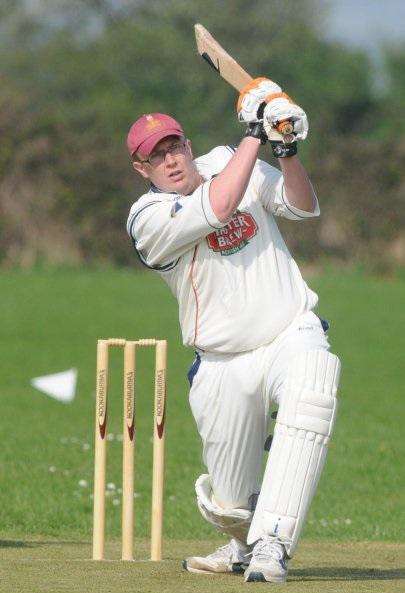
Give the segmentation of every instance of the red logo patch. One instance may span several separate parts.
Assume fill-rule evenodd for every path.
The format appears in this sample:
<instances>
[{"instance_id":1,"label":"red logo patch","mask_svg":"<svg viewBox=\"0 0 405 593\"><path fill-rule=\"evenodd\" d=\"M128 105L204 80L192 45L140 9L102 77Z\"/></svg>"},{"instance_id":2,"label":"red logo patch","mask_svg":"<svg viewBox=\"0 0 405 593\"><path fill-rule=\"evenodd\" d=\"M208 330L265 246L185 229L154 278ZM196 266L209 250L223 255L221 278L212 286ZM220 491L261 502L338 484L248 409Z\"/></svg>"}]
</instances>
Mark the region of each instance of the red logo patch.
<instances>
[{"instance_id":1,"label":"red logo patch","mask_svg":"<svg viewBox=\"0 0 405 593\"><path fill-rule=\"evenodd\" d=\"M250 239L256 235L258 227L256 222L250 213L236 211L229 223L226 226L211 233L206 237L209 248L215 252L219 252L224 256L233 254L244 248L248 243Z\"/></svg>"}]
</instances>

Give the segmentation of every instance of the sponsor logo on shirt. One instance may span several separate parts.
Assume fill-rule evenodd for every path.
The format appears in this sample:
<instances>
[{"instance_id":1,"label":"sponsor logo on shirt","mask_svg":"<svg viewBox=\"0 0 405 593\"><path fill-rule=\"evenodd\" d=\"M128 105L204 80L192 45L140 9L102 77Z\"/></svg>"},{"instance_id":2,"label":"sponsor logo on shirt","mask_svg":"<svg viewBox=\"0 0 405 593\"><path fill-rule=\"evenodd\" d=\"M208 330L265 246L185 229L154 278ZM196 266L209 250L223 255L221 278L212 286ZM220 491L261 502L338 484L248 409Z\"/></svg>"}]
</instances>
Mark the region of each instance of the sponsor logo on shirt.
<instances>
[{"instance_id":1,"label":"sponsor logo on shirt","mask_svg":"<svg viewBox=\"0 0 405 593\"><path fill-rule=\"evenodd\" d=\"M256 221L250 213L237 211L236 212L226 226L209 234L206 238L209 248L215 252L219 252L224 256L231 255L243 249L248 244L250 239L256 235L258 228Z\"/></svg>"}]
</instances>

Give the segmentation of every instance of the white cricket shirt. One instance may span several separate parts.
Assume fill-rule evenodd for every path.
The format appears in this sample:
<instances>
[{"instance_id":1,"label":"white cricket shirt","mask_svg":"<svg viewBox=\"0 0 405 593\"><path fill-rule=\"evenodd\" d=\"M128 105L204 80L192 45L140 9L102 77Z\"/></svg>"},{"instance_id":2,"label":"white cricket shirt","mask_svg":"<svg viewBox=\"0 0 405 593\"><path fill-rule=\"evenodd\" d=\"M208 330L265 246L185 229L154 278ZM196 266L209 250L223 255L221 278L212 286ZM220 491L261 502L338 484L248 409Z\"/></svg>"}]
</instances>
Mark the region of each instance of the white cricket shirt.
<instances>
[{"instance_id":1,"label":"white cricket shirt","mask_svg":"<svg viewBox=\"0 0 405 593\"><path fill-rule=\"evenodd\" d=\"M206 351L228 353L250 350L273 341L296 317L316 307L319 298L306 284L279 231L274 216L282 216L296 221L320 215L318 201L314 213L302 211L289 204L283 191L283 178L281 172L261 160L257 161L243 199L231 220L225 224L219 221L212 210L209 199L209 189L212 177L221 171L235 152L231 147L220 146L195 160L198 170L206 180L195 192L187 196L161 192L154 187L133 204L128 218L127 229L141 261L158 272L170 287L179 304L179 317L184 344Z\"/></svg>"}]
</instances>

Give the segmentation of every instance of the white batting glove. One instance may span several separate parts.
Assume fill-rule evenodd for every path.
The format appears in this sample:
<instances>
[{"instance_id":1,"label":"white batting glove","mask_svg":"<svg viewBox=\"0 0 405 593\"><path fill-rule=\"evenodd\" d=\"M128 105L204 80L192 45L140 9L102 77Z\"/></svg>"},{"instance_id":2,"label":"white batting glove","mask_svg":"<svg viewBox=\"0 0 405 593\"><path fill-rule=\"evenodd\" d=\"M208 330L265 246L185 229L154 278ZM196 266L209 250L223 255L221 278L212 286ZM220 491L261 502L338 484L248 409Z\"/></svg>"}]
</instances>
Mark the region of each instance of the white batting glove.
<instances>
[{"instance_id":1,"label":"white batting glove","mask_svg":"<svg viewBox=\"0 0 405 593\"><path fill-rule=\"evenodd\" d=\"M237 104L237 112L239 121L247 124L262 121L263 117L261 114L258 114L259 107L265 102L267 97L270 97L275 94L281 93L281 87L269 79L262 77L253 80L242 89L239 96Z\"/></svg>"},{"instance_id":2,"label":"white batting glove","mask_svg":"<svg viewBox=\"0 0 405 593\"><path fill-rule=\"evenodd\" d=\"M263 126L267 135L270 140L283 140L283 136L274 128L280 121L288 120L293 123L293 132L294 140L304 140L307 136L309 127L306 114L302 108L295 104L286 96L272 99L264 108L263 117Z\"/></svg>"}]
</instances>

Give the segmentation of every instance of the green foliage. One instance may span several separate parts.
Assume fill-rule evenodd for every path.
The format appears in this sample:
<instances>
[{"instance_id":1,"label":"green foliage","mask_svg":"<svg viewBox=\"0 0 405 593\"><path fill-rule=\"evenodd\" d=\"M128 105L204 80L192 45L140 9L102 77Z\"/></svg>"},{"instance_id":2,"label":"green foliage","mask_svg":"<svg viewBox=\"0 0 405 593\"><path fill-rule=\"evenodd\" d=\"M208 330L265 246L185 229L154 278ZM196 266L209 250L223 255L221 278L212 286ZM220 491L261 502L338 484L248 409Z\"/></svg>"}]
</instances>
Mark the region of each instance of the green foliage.
<instances>
[{"instance_id":1,"label":"green foliage","mask_svg":"<svg viewBox=\"0 0 405 593\"><path fill-rule=\"evenodd\" d=\"M405 56L405 44L386 48L383 55L385 67L385 83L386 87L379 104L380 112L384 115L378 119L378 130L381 137L390 142L396 142L400 139L404 139L405 126L405 122L402 116L405 106L405 70L404 66Z\"/></svg>"},{"instance_id":2,"label":"green foliage","mask_svg":"<svg viewBox=\"0 0 405 593\"><path fill-rule=\"evenodd\" d=\"M310 137L300 152L316 184L323 208L323 218L300 227L300 240L289 231L291 245L298 255L311 259L323 252L346 259L358 258L372 246L373 254L386 253L383 265L405 261L405 248L397 245L403 230L404 206L399 200L403 184L400 164L404 153L394 129L403 129L403 50L386 51L388 81L382 97L373 93L373 71L366 55L326 41L321 37L322 3L312 0L300 2L298 19L296 3L283 1L195 1L114 2L109 0L88 2L42 1L29 14L20 3L13 3L4 20L0 62L2 74L0 93L2 143L0 149L0 209L1 217L0 260L6 265L30 265L41 259L55 262L108 261L124 264L134 261L124 226L129 206L144 190L144 183L133 173L125 148L125 135L132 121L143 112L166 111L181 120L197 155L221 143L236 143L244 132L234 115L235 92L201 61L195 50L193 24L201 20L253 76L267 74L276 80L307 110L311 126ZM378 189L390 211L389 218L370 198Z\"/></svg>"}]
</instances>

